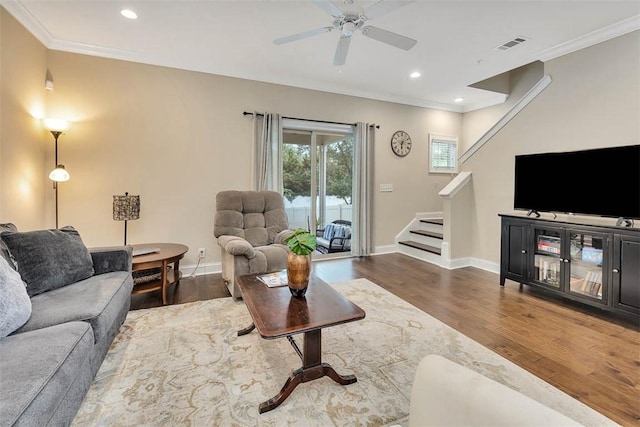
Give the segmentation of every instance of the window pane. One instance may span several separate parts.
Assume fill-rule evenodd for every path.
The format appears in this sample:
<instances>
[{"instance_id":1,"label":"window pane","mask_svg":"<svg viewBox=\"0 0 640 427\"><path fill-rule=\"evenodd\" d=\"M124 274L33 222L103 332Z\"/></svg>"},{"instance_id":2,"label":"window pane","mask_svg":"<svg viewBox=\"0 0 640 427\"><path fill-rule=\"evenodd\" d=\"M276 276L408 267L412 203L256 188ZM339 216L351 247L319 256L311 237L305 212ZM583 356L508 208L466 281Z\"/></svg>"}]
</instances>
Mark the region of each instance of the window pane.
<instances>
[{"instance_id":1,"label":"window pane","mask_svg":"<svg viewBox=\"0 0 640 427\"><path fill-rule=\"evenodd\" d=\"M431 141L430 154L431 154L430 161L431 162L430 167L431 170L448 171L456 171L457 145L454 141L448 141L432 139Z\"/></svg>"}]
</instances>

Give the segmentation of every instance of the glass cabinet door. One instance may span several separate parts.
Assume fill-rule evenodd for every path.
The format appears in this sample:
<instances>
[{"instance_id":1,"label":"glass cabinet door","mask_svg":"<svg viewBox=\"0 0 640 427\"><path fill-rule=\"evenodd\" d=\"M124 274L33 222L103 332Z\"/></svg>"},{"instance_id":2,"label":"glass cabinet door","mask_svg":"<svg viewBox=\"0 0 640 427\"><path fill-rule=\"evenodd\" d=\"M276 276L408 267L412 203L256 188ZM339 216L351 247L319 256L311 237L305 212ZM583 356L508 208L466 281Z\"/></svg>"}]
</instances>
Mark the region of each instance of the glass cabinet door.
<instances>
[{"instance_id":1,"label":"glass cabinet door","mask_svg":"<svg viewBox=\"0 0 640 427\"><path fill-rule=\"evenodd\" d=\"M561 288L561 268L563 260L561 257L562 251L562 237L563 231L550 228L546 229L534 228L534 267L532 279L542 284L555 288Z\"/></svg>"},{"instance_id":2,"label":"glass cabinet door","mask_svg":"<svg viewBox=\"0 0 640 427\"><path fill-rule=\"evenodd\" d=\"M605 239L601 236L588 233L570 233L569 252L570 257L569 292L585 296L599 300L603 300L603 254Z\"/></svg>"}]
</instances>

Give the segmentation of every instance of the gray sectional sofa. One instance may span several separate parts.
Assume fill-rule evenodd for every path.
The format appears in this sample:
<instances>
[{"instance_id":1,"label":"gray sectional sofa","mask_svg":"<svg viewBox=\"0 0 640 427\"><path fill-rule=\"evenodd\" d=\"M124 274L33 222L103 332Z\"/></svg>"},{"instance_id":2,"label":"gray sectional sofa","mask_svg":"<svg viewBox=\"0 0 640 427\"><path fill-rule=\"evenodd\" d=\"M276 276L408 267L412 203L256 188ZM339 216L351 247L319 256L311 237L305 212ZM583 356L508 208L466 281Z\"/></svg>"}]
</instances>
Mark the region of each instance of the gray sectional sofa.
<instances>
[{"instance_id":1,"label":"gray sectional sofa","mask_svg":"<svg viewBox=\"0 0 640 427\"><path fill-rule=\"evenodd\" d=\"M2 224L0 228L0 262L4 269L0 268L0 298L6 303L0 303L0 329L7 335L0 338L0 426L65 426L71 423L112 342L125 319L130 307L130 297L133 284L131 273L131 246L86 249L75 229L70 227L57 230L44 230L20 233L10 224ZM5 295L11 281L17 282L15 273L12 269L17 270L23 289L14 285L18 292L27 291L27 308L19 297ZM16 304L6 304L7 300L15 300Z\"/></svg>"}]
</instances>

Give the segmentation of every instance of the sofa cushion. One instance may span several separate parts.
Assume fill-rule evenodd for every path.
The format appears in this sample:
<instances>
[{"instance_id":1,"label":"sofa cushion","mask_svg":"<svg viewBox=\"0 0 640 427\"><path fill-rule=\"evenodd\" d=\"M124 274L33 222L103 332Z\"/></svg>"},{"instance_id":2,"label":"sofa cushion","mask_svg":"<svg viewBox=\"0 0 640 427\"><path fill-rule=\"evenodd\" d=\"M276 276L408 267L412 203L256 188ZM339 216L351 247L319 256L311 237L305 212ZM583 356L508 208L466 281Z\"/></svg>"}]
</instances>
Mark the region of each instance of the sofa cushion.
<instances>
[{"instance_id":1,"label":"sofa cushion","mask_svg":"<svg viewBox=\"0 0 640 427\"><path fill-rule=\"evenodd\" d=\"M327 224L325 228L323 233L322 238L328 241L334 236L336 225L334 224Z\"/></svg>"},{"instance_id":2,"label":"sofa cushion","mask_svg":"<svg viewBox=\"0 0 640 427\"><path fill-rule=\"evenodd\" d=\"M5 337L10 334L23 325L29 318L31 314L31 302L27 293L24 283L21 279L19 273L13 269L7 260L0 256L0 337Z\"/></svg>"},{"instance_id":3,"label":"sofa cushion","mask_svg":"<svg viewBox=\"0 0 640 427\"><path fill-rule=\"evenodd\" d=\"M21 425L26 426L59 425L68 425L80 406L82 400L92 381L90 366L93 348L93 338L91 329L86 322L71 322L44 329L13 335L0 339L0 370L2 377L0 384L0 425L5 426Z\"/></svg>"},{"instance_id":4,"label":"sofa cushion","mask_svg":"<svg viewBox=\"0 0 640 427\"><path fill-rule=\"evenodd\" d=\"M107 333L113 324L118 322L117 317L122 306L128 303L133 285L130 272L112 272L94 276L76 283L44 293L32 297L32 315L28 322L17 331L21 333L27 331L44 328L53 325L71 321L87 321L92 327L96 342L104 340Z\"/></svg>"},{"instance_id":5,"label":"sofa cushion","mask_svg":"<svg viewBox=\"0 0 640 427\"><path fill-rule=\"evenodd\" d=\"M58 230L41 230L25 232L3 232L0 236L7 246L16 264L23 281L27 284L27 293L32 297L47 291L65 286L87 278L94 274L93 262L89 251L83 242L78 232L72 227L65 227Z\"/></svg>"}]
</instances>

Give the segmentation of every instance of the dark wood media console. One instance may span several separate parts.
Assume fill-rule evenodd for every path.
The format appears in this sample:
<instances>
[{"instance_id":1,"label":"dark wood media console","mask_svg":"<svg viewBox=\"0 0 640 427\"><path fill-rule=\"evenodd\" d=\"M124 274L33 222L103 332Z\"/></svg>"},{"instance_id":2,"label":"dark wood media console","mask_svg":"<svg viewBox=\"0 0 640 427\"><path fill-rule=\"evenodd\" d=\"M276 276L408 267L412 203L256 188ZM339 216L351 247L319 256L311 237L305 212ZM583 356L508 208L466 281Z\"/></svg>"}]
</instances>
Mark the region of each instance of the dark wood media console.
<instances>
[{"instance_id":1,"label":"dark wood media console","mask_svg":"<svg viewBox=\"0 0 640 427\"><path fill-rule=\"evenodd\" d=\"M570 299L611 311L633 315L640 318L640 228L635 228L603 225L578 221L532 218L522 215L501 214L501 244L500 285L504 286L506 279L542 288Z\"/></svg>"}]
</instances>

